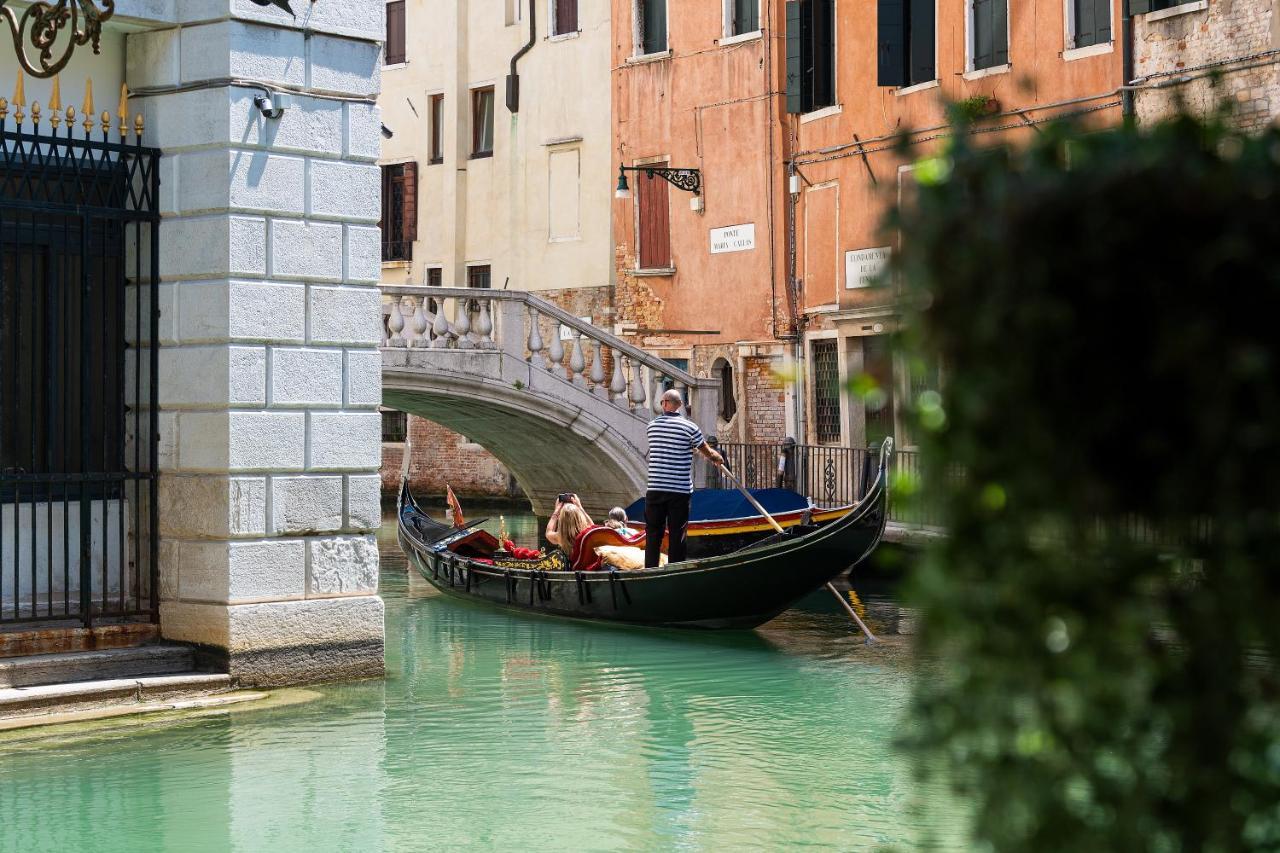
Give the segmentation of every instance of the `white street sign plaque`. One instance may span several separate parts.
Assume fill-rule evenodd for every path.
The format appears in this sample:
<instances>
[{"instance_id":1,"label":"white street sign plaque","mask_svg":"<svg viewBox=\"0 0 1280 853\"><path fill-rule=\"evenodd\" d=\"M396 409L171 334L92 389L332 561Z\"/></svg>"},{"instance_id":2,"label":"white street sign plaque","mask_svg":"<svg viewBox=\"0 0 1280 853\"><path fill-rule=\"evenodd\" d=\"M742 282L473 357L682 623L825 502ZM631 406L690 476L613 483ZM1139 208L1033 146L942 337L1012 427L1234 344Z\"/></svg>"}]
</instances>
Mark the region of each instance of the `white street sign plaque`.
<instances>
[{"instance_id":1,"label":"white street sign plaque","mask_svg":"<svg viewBox=\"0 0 1280 853\"><path fill-rule=\"evenodd\" d=\"M849 251L845 252L846 289L854 289L879 284L880 275L888 264L891 254L891 247L882 247Z\"/></svg>"},{"instance_id":2,"label":"white street sign plaque","mask_svg":"<svg viewBox=\"0 0 1280 853\"><path fill-rule=\"evenodd\" d=\"M734 252L750 250L755 248L754 229L754 222L727 227L710 229L710 250L711 254Z\"/></svg>"}]
</instances>

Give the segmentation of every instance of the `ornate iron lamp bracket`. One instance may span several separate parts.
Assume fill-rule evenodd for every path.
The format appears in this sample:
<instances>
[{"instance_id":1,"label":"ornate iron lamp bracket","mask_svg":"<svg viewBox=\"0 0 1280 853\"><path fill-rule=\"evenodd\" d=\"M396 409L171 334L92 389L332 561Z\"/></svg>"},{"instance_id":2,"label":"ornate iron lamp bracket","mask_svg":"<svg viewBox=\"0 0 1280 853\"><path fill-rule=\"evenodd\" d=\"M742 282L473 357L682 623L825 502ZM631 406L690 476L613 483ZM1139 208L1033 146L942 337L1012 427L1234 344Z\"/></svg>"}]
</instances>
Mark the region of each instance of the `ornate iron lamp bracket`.
<instances>
[{"instance_id":1,"label":"ornate iron lamp bracket","mask_svg":"<svg viewBox=\"0 0 1280 853\"><path fill-rule=\"evenodd\" d=\"M100 41L103 23L114 15L116 0L38 0L20 12L6 5L7 0L0 0L0 15L10 27L18 62L25 71L38 78L52 77L65 67L77 46L91 45L95 54L100 53ZM63 30L68 30L65 44L55 58L55 44ZM23 40L28 40L38 53L35 62L27 55Z\"/></svg>"},{"instance_id":2,"label":"ornate iron lamp bracket","mask_svg":"<svg viewBox=\"0 0 1280 853\"><path fill-rule=\"evenodd\" d=\"M651 177L658 177L662 178L675 187L698 195L701 189L701 179L700 170L688 168L671 168L651 166L637 166L629 167L623 166L622 170L642 173Z\"/></svg>"}]
</instances>

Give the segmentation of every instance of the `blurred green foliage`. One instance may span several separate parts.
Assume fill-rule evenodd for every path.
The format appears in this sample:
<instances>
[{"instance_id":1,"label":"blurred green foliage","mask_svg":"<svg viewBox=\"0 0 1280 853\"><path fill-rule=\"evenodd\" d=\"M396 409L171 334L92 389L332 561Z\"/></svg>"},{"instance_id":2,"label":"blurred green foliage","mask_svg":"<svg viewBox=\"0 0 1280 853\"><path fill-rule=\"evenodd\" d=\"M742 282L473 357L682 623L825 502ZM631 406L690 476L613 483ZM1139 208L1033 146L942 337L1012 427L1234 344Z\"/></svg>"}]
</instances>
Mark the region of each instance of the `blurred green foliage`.
<instances>
[{"instance_id":1,"label":"blurred green foliage","mask_svg":"<svg viewBox=\"0 0 1280 853\"><path fill-rule=\"evenodd\" d=\"M923 772L944 772L974 802L974 843L1004 851L1215 851L1280 849L1280 370L1280 132L1245 138L1218 123L1183 117L1158 126L1089 132L1054 125L1020 148L972 146L961 133L945 156L932 158L913 205L894 214L905 240L898 266L908 318L904 342L914 363L942 364L943 392L917 400L915 429L925 462L920 493L939 506L949 537L932 549L911 576L909 596L920 609L918 648L923 658L909 739Z\"/></svg>"}]
</instances>

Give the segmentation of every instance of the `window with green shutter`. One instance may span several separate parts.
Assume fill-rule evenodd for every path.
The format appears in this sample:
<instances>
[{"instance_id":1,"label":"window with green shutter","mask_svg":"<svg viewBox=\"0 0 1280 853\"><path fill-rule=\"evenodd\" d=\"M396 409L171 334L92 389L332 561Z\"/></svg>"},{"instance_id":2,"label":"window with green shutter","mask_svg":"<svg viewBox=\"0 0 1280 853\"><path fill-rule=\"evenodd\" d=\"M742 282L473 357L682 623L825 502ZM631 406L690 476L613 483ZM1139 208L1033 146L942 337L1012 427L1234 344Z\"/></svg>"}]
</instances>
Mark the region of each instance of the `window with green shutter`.
<instances>
[{"instance_id":1,"label":"window with green shutter","mask_svg":"<svg viewBox=\"0 0 1280 853\"><path fill-rule=\"evenodd\" d=\"M1130 15L1135 15L1172 8L1195 1L1193 0L1128 0L1128 9Z\"/></svg>"},{"instance_id":2,"label":"window with green shutter","mask_svg":"<svg viewBox=\"0 0 1280 853\"><path fill-rule=\"evenodd\" d=\"M731 22L729 35L741 35L759 30L759 10L760 0L731 0Z\"/></svg>"},{"instance_id":3,"label":"window with green shutter","mask_svg":"<svg viewBox=\"0 0 1280 853\"><path fill-rule=\"evenodd\" d=\"M973 71L1005 65L1009 63L1008 38L1008 0L972 0L971 39L971 58Z\"/></svg>"},{"instance_id":4,"label":"window with green shutter","mask_svg":"<svg viewBox=\"0 0 1280 853\"><path fill-rule=\"evenodd\" d=\"M1073 48L1080 48L1109 43L1112 39L1112 21L1111 0L1072 0L1073 23L1072 44Z\"/></svg>"},{"instance_id":5,"label":"window with green shutter","mask_svg":"<svg viewBox=\"0 0 1280 853\"><path fill-rule=\"evenodd\" d=\"M836 101L835 70L835 0L792 0L786 4L787 16L787 112L802 113L834 105Z\"/></svg>"},{"instance_id":6,"label":"window with green shutter","mask_svg":"<svg viewBox=\"0 0 1280 853\"><path fill-rule=\"evenodd\" d=\"M904 87L936 80L936 0L877 0L877 83L881 86Z\"/></svg>"}]
</instances>

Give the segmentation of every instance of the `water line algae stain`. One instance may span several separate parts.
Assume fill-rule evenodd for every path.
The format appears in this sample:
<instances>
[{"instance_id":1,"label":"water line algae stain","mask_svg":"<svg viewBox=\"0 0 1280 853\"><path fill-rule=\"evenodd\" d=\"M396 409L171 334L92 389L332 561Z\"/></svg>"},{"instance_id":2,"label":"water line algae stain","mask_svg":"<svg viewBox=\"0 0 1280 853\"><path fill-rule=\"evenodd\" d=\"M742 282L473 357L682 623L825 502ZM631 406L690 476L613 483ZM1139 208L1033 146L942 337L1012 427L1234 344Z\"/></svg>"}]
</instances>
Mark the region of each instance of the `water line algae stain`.
<instances>
[{"instance_id":1,"label":"water line algae stain","mask_svg":"<svg viewBox=\"0 0 1280 853\"><path fill-rule=\"evenodd\" d=\"M391 526L384 527L382 591L387 603L387 679L312 688L312 701L231 713L134 724L76 735L0 744L0 852L86 850L421 850L438 849L603 850L787 848L802 845L842 850L961 848L959 815L940 790L917 791L906 760L893 750L907 696L908 655L902 646L864 647L831 602L819 598L755 632L707 635L598 626L516 615L445 600L405 569Z\"/></svg>"}]
</instances>

